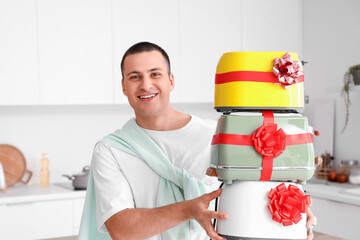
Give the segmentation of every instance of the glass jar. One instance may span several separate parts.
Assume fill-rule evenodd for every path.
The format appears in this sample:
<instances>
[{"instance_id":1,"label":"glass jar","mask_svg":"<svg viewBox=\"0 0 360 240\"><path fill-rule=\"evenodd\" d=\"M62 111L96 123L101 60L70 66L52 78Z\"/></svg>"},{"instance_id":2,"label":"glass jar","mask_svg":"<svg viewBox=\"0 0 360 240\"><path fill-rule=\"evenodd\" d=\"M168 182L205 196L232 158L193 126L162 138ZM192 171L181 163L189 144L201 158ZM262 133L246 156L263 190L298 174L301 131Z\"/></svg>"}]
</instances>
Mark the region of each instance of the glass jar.
<instances>
[{"instance_id":1,"label":"glass jar","mask_svg":"<svg viewBox=\"0 0 360 240\"><path fill-rule=\"evenodd\" d=\"M352 184L360 184L360 166L356 166L352 167L351 172L350 170L349 182Z\"/></svg>"},{"instance_id":2,"label":"glass jar","mask_svg":"<svg viewBox=\"0 0 360 240\"><path fill-rule=\"evenodd\" d=\"M350 172L353 166L357 166L358 165L358 161L356 160L342 160L341 159L339 172L343 174L345 174L349 176L350 174Z\"/></svg>"}]
</instances>

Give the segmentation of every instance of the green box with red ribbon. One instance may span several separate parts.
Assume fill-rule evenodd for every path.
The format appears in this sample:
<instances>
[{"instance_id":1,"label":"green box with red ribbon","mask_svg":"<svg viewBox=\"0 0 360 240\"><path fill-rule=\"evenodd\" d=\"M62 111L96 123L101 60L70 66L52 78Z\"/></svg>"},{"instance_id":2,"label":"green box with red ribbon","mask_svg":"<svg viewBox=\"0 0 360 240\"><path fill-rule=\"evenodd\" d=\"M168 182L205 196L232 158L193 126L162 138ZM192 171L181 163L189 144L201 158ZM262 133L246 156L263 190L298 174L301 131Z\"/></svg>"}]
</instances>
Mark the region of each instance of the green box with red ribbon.
<instances>
[{"instance_id":1,"label":"green box with red ribbon","mask_svg":"<svg viewBox=\"0 0 360 240\"><path fill-rule=\"evenodd\" d=\"M217 130L212 140L211 155L211 168L215 169L218 178L228 184L235 180L258 180L263 181L278 180L282 181L291 180L305 181L310 179L313 175L315 170L315 157L313 143L313 135L311 127L309 127L307 118L299 114L287 113L274 113L271 111L264 111L261 113L241 113L221 116L218 121Z\"/></svg>"}]
</instances>

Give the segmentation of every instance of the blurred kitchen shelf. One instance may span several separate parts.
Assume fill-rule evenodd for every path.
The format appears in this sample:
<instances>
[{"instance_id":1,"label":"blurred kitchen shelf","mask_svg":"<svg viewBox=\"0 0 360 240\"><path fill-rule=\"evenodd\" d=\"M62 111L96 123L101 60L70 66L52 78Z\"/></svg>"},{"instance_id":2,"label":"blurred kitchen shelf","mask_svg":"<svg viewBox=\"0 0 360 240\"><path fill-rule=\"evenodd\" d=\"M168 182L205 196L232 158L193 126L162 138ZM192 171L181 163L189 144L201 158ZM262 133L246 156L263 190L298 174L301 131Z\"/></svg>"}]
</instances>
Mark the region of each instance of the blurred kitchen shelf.
<instances>
[{"instance_id":1,"label":"blurred kitchen shelf","mask_svg":"<svg viewBox=\"0 0 360 240\"><path fill-rule=\"evenodd\" d=\"M307 194L309 194L313 197L324 199L357 206L360 206L360 185L354 184L344 183L330 182L326 180L314 179L308 181L304 188ZM353 189L359 189L359 195L358 191L354 191Z\"/></svg>"},{"instance_id":2,"label":"blurred kitchen shelf","mask_svg":"<svg viewBox=\"0 0 360 240\"><path fill-rule=\"evenodd\" d=\"M56 184L52 184L48 187L41 187L37 184L25 185L20 183L7 189L6 193L0 193L0 204L12 204L28 202L44 201L53 200L58 200L80 198L85 198L86 191L82 190L78 191L72 190L64 186L70 183L63 183L63 186Z\"/></svg>"}]
</instances>

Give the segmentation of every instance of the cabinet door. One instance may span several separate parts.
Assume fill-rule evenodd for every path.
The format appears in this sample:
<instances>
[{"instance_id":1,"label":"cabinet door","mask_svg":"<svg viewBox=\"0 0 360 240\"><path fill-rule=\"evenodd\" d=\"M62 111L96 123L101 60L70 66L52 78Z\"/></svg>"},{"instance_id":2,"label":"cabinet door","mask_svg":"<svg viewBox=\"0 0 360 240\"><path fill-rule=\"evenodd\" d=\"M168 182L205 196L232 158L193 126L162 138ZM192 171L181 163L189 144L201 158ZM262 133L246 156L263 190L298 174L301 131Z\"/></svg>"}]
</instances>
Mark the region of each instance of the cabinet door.
<instances>
[{"instance_id":1,"label":"cabinet door","mask_svg":"<svg viewBox=\"0 0 360 240\"><path fill-rule=\"evenodd\" d=\"M143 41L149 41L157 44L167 52L170 58L172 71L175 75L175 85L179 74L180 47L179 42L180 35L179 28L179 0L154 0L150 1L140 0L125 1L117 0L113 0L113 33L114 39L114 63L113 67L114 75L114 79L115 103L123 103L127 102L127 98L122 94L121 83L121 78L120 64L122 56L129 47L138 42ZM171 97L176 99L179 92L176 87Z\"/></svg>"},{"instance_id":2,"label":"cabinet door","mask_svg":"<svg viewBox=\"0 0 360 240\"><path fill-rule=\"evenodd\" d=\"M0 205L0 224L1 228L0 235L0 239L14 240L23 239L37 239L58 237L67 236L71 236L73 232L73 227L72 200L61 200L55 201L36 202L5 205Z\"/></svg>"},{"instance_id":3,"label":"cabinet door","mask_svg":"<svg viewBox=\"0 0 360 240\"><path fill-rule=\"evenodd\" d=\"M217 64L222 54L229 51L241 51L241 1L235 0L222 1L212 0L203 0L197 1L183 0L180 1L181 51L181 80L179 78L181 90L181 102L214 102L214 88L215 76Z\"/></svg>"},{"instance_id":4,"label":"cabinet door","mask_svg":"<svg viewBox=\"0 0 360 240\"><path fill-rule=\"evenodd\" d=\"M265 0L243 0L243 9L242 13L243 19L243 27L242 31L243 45L243 51L292 51L301 54L302 47L302 31L301 27L302 9L300 0L291 1L283 0L275 0L271 1Z\"/></svg>"},{"instance_id":5,"label":"cabinet door","mask_svg":"<svg viewBox=\"0 0 360 240\"><path fill-rule=\"evenodd\" d=\"M73 202L73 235L78 235L80 227L81 220L84 206L85 200L86 199L83 198L79 199L74 199Z\"/></svg>"},{"instance_id":6,"label":"cabinet door","mask_svg":"<svg viewBox=\"0 0 360 240\"><path fill-rule=\"evenodd\" d=\"M360 206L356 205L352 205L314 197L312 197L312 204L311 209L314 215L318 220L318 225L312 230L347 239L359 239L360 234L359 223L358 219L360 215Z\"/></svg>"},{"instance_id":7,"label":"cabinet door","mask_svg":"<svg viewBox=\"0 0 360 240\"><path fill-rule=\"evenodd\" d=\"M41 104L104 104L113 103L112 49L111 18L111 0L94 0L90 1L84 0L38 0L39 59L40 77L40 88Z\"/></svg>"},{"instance_id":8,"label":"cabinet door","mask_svg":"<svg viewBox=\"0 0 360 240\"><path fill-rule=\"evenodd\" d=\"M0 40L0 105L30 105L38 104L39 99L38 94L38 70L36 24L36 0L26 0L6 1L4 0L0 2L0 31L1 35Z\"/></svg>"}]
</instances>

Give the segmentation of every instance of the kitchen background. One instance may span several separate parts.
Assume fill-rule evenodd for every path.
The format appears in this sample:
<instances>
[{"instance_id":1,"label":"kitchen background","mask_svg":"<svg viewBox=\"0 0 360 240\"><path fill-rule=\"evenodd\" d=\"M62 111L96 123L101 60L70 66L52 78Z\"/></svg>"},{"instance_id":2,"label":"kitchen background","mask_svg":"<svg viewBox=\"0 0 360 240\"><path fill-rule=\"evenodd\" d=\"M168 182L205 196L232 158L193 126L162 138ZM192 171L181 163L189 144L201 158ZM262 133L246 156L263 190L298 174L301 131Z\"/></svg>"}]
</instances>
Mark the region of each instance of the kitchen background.
<instances>
[{"instance_id":1,"label":"kitchen background","mask_svg":"<svg viewBox=\"0 0 360 240\"><path fill-rule=\"evenodd\" d=\"M112 0L0 0L0 142L15 145L24 153L28 169L34 173L29 184L38 184L40 180L40 157L45 152L49 155L50 183L68 181L60 175L80 172L83 166L90 164L93 146L103 136L121 127L133 114L121 91L119 63L125 50L134 43L145 40L157 43L169 53L176 84L172 99L176 109L207 118L217 119L219 115L213 108L214 77L217 63L222 53L229 51L293 51L298 53L301 59L309 63L304 66L305 78L305 94L311 98L304 113L316 130L322 131L323 135L315 138L317 155L327 151L334 155L336 164L341 160L360 159L360 152L355 145L360 134L360 129L357 124L360 120L360 90L355 89L350 92L351 103L349 123L345 131L341 132L345 122L345 105L341 94L344 74L350 66L360 63L360 33L357 29L360 22L360 1L354 0L270 0L200 0L196 1L186 0L134 0L130 1Z\"/></svg>"}]
</instances>

